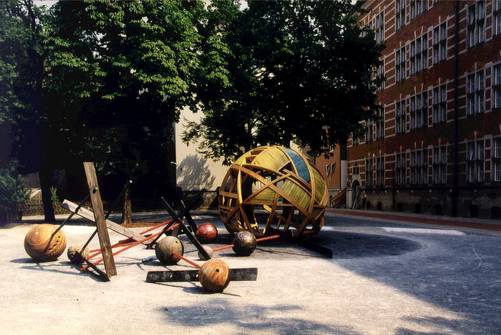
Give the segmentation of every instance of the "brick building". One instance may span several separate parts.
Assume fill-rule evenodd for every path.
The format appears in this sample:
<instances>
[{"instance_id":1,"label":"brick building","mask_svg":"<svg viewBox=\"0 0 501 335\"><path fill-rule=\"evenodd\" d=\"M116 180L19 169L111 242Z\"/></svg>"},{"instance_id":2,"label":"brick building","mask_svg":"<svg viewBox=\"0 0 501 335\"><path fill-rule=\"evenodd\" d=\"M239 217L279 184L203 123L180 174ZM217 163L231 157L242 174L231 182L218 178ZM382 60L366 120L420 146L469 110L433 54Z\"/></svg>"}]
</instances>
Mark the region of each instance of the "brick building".
<instances>
[{"instance_id":1,"label":"brick building","mask_svg":"<svg viewBox=\"0 0 501 335\"><path fill-rule=\"evenodd\" d=\"M343 198L338 203L336 196L339 196L341 191L344 194L343 190L345 190L347 181L347 170L346 147L342 145L335 145L333 148L328 157L321 155L315 158L314 161L315 165L321 173L326 182L330 196L330 206L338 206L344 204Z\"/></svg>"},{"instance_id":2,"label":"brick building","mask_svg":"<svg viewBox=\"0 0 501 335\"><path fill-rule=\"evenodd\" d=\"M384 75L385 80L377 94L382 110L377 120L368 122L365 137L348 139L348 185L347 206L355 208L366 207L390 210L490 218L501 218L501 0L474 1L416 0L366 0L364 6L367 11L361 18L362 24L369 25L374 29L376 39L386 46L382 54L383 65L377 71L377 75Z\"/></svg>"}]
</instances>

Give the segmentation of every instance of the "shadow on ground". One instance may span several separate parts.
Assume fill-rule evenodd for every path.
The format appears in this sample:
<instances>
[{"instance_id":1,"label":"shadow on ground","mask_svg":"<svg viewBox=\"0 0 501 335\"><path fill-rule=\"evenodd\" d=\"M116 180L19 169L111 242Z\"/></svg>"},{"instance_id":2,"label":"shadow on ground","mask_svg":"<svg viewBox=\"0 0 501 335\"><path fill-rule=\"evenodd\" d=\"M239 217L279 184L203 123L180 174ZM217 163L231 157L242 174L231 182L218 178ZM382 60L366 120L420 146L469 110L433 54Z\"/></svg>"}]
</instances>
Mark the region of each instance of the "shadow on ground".
<instances>
[{"instance_id":1,"label":"shadow on ground","mask_svg":"<svg viewBox=\"0 0 501 335\"><path fill-rule=\"evenodd\" d=\"M66 262L57 262L39 263L34 261L30 258L18 258L10 261L11 263L26 264L20 267L22 269L38 271L47 272L53 272L62 274L67 275L83 277L89 277L96 281L100 281L100 279L95 275L89 272L82 272L78 271L79 266L74 265L68 261Z\"/></svg>"},{"instance_id":2,"label":"shadow on ground","mask_svg":"<svg viewBox=\"0 0 501 335\"><path fill-rule=\"evenodd\" d=\"M421 248L420 244L412 240L385 235L368 234L345 232L326 231L317 236L312 238L311 241L327 247L333 251L334 259L358 258L369 257L396 256L415 251Z\"/></svg>"},{"instance_id":3,"label":"shadow on ground","mask_svg":"<svg viewBox=\"0 0 501 335\"><path fill-rule=\"evenodd\" d=\"M388 256L396 256L415 251L421 248L420 244L408 239L401 238L383 235L326 231L315 237L308 240L314 244L332 249L334 259L341 259L362 258ZM255 253L272 255L283 258L312 257L322 257L322 255L302 245L297 244L293 242L271 241L259 243ZM217 243L231 243L231 239L229 235L219 235ZM220 253L227 257L236 256L230 248Z\"/></svg>"},{"instance_id":4,"label":"shadow on ground","mask_svg":"<svg viewBox=\"0 0 501 335\"><path fill-rule=\"evenodd\" d=\"M409 317L407 321L424 325L433 326L444 331L440 333L469 334L501 334L501 263L499 259L501 252L501 237L494 235L470 234L459 236L432 234L392 233L385 232L379 227L400 226L384 222L338 218L328 218L328 224L335 229L322 231L317 237L334 249L334 261L339 265L362 276L372 279L411 295L418 299L458 314L462 321L445 319L431 315L426 318L415 318ZM422 333L399 327L397 334L417 335ZM374 235L359 234L360 231L367 231ZM367 257L357 257L367 253ZM381 257L389 255L399 257ZM413 225L405 225L411 229Z\"/></svg>"},{"instance_id":5,"label":"shadow on ground","mask_svg":"<svg viewBox=\"0 0 501 335\"><path fill-rule=\"evenodd\" d=\"M160 309L166 319L169 323L175 322L184 326L189 327L196 333L204 327L209 327L219 325L231 325L237 327L241 334L245 334L251 331L259 331L276 334L316 334L321 333L347 335L358 335L359 333L355 331L350 327L338 325L329 325L312 321L306 318L300 318L288 316L283 316L297 312L301 312L302 308L298 305L281 305L267 306L251 304L242 306L234 304L229 301L221 299L214 299L209 306L203 306L197 305L168 307Z\"/></svg>"}]
</instances>

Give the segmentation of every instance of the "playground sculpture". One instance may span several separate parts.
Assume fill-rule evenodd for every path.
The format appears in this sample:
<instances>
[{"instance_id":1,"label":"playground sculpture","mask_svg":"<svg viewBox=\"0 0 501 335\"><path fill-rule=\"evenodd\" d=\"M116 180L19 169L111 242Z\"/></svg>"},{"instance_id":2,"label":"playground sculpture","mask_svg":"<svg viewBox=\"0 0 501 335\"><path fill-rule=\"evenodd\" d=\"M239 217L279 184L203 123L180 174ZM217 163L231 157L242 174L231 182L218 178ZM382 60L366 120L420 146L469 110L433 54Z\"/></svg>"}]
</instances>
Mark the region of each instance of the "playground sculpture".
<instances>
[{"instance_id":1,"label":"playground sculpture","mask_svg":"<svg viewBox=\"0 0 501 335\"><path fill-rule=\"evenodd\" d=\"M324 214L329 198L327 186L323 177L306 155L296 150L280 146L263 146L251 150L242 155L232 164L223 180L219 193L219 210L223 222L230 233L241 231L251 231L257 236L267 235L276 230L285 231L296 237L313 235L319 232L324 224Z\"/></svg>"}]
</instances>

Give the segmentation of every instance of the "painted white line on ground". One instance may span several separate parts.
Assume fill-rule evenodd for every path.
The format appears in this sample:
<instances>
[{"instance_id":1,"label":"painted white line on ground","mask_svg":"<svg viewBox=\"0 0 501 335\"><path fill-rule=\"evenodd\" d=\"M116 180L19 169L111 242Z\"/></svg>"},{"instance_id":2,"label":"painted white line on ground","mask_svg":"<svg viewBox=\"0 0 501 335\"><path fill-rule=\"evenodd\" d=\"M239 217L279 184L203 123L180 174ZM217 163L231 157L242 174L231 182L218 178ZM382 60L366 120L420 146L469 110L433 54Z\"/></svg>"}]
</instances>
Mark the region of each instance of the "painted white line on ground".
<instances>
[{"instance_id":1,"label":"painted white line on ground","mask_svg":"<svg viewBox=\"0 0 501 335\"><path fill-rule=\"evenodd\" d=\"M454 230L434 229L416 228L406 228L386 227L379 227L382 229L386 231L387 232L404 233L425 234L442 235L457 236L462 236L466 235L466 234L460 231Z\"/></svg>"}]
</instances>

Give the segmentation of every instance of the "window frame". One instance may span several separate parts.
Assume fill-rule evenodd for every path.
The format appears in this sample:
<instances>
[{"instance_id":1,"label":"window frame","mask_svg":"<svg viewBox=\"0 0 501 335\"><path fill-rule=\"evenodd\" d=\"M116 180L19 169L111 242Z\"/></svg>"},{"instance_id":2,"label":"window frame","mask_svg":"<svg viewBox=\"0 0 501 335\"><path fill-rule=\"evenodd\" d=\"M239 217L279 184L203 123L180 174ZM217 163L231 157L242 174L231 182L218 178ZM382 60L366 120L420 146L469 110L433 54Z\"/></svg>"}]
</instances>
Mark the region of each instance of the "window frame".
<instances>
[{"instance_id":1,"label":"window frame","mask_svg":"<svg viewBox=\"0 0 501 335\"><path fill-rule=\"evenodd\" d=\"M493 0L492 13L493 36L500 35L501 33L501 0Z\"/></svg>"},{"instance_id":2,"label":"window frame","mask_svg":"<svg viewBox=\"0 0 501 335\"><path fill-rule=\"evenodd\" d=\"M466 20L467 28L466 39L468 48L474 47L486 41L486 33L485 35L486 27L486 8L484 0L477 0L475 3L470 5L467 9L467 15Z\"/></svg>"},{"instance_id":3,"label":"window frame","mask_svg":"<svg viewBox=\"0 0 501 335\"><path fill-rule=\"evenodd\" d=\"M396 0L395 3L395 26L396 31L397 31L401 29L405 26L406 22L405 23L406 9L406 1L404 0Z\"/></svg>"},{"instance_id":4,"label":"window frame","mask_svg":"<svg viewBox=\"0 0 501 335\"><path fill-rule=\"evenodd\" d=\"M433 87L432 92L432 121L433 125L445 123L447 120L447 83Z\"/></svg>"},{"instance_id":5,"label":"window frame","mask_svg":"<svg viewBox=\"0 0 501 335\"><path fill-rule=\"evenodd\" d=\"M491 101L492 109L495 110L501 110L501 63L500 63L493 65L491 71Z\"/></svg>"},{"instance_id":6,"label":"window frame","mask_svg":"<svg viewBox=\"0 0 501 335\"><path fill-rule=\"evenodd\" d=\"M482 69L472 73L466 75L466 87L467 91L466 98L467 102L466 115L471 115L480 114L485 112L485 73L484 69Z\"/></svg>"},{"instance_id":7,"label":"window frame","mask_svg":"<svg viewBox=\"0 0 501 335\"><path fill-rule=\"evenodd\" d=\"M491 153L492 152L491 156L492 168L491 175L491 179L492 181L497 183L501 182L501 137L496 137L498 138L494 138L493 137Z\"/></svg>"}]
</instances>

